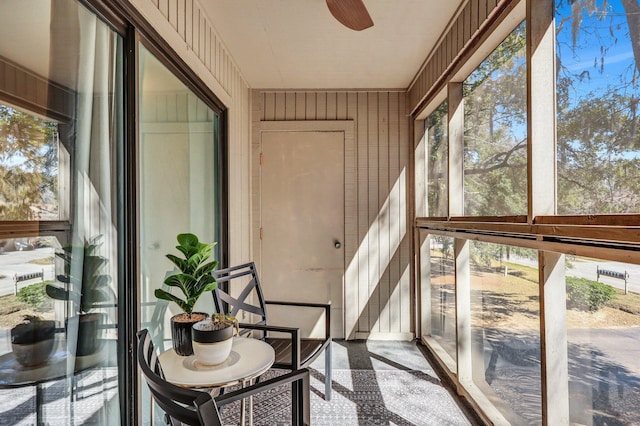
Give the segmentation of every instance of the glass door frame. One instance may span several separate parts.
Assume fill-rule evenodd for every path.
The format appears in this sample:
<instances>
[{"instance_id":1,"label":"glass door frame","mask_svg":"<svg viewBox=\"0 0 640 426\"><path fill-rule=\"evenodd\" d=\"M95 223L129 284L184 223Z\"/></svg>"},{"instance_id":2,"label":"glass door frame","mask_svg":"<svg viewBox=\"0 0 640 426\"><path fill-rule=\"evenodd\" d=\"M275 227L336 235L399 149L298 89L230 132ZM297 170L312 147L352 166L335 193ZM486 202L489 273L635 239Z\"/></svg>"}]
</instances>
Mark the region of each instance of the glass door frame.
<instances>
[{"instance_id":1,"label":"glass door frame","mask_svg":"<svg viewBox=\"0 0 640 426\"><path fill-rule=\"evenodd\" d=\"M124 68L124 148L117 158L123 174L118 192L122 207L118 219L121 229L118 245L120 256L118 268L119 272L118 351L120 412L122 424L137 425L141 421L140 392L141 388L135 355L136 337L140 322L140 304L137 285L140 274L139 230L139 175L138 164L139 160L138 61L138 46L143 45L154 55L199 98L219 116L217 165L219 171L218 212L220 234L218 239L219 261L221 265L228 265L228 114L225 106L218 98L148 22L131 3L123 1L109 2L105 0L79 0L97 14L119 34L124 38L125 51L123 60Z\"/></svg>"}]
</instances>

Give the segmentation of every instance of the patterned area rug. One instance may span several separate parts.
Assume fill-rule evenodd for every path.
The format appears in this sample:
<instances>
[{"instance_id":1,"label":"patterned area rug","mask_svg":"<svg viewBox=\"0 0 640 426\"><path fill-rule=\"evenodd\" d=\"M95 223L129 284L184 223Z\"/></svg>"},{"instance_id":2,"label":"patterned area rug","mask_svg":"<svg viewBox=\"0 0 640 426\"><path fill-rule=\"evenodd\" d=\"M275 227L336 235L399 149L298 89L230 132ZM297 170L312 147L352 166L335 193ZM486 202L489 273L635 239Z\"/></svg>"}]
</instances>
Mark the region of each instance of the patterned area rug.
<instances>
[{"instance_id":1,"label":"patterned area rug","mask_svg":"<svg viewBox=\"0 0 640 426\"><path fill-rule=\"evenodd\" d=\"M470 425L469 421L464 416L450 395L437 378L422 371L412 370L333 370L333 393L331 402L324 401L324 371L311 370L311 425L341 426L346 425ZM254 397L254 425L277 426L290 424L290 393L287 385ZM224 425L239 425L239 402L222 408L221 413L224 418ZM269 371L268 375L273 376L280 373Z\"/></svg>"}]
</instances>

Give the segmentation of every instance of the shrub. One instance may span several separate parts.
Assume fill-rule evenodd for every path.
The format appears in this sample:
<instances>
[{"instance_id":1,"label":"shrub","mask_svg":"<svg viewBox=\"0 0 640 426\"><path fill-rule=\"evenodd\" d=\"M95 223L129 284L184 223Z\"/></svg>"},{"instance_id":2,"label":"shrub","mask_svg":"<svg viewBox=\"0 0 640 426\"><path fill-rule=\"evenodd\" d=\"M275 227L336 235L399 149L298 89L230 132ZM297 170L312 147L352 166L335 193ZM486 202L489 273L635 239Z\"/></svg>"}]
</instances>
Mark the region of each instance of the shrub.
<instances>
[{"instance_id":1,"label":"shrub","mask_svg":"<svg viewBox=\"0 0 640 426\"><path fill-rule=\"evenodd\" d=\"M52 281L46 281L29 285L20 289L17 293L16 298L20 301L28 304L39 310L46 310L52 306L51 299L47 296L45 288L48 283L52 283Z\"/></svg>"},{"instance_id":2,"label":"shrub","mask_svg":"<svg viewBox=\"0 0 640 426\"><path fill-rule=\"evenodd\" d=\"M568 303L569 308L574 309L596 311L615 296L616 293L614 288L608 285L595 281L589 280L584 278L568 277L566 279Z\"/></svg>"}]
</instances>

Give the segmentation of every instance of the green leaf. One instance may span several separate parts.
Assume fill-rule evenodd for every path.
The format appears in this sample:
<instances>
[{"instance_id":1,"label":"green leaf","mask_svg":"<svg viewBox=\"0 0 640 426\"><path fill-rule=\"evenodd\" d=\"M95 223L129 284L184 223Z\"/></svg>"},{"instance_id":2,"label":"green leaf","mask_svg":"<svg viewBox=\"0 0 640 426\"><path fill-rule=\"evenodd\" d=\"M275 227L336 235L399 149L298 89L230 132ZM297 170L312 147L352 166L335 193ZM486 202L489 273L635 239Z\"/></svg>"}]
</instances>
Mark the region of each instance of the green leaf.
<instances>
[{"instance_id":1,"label":"green leaf","mask_svg":"<svg viewBox=\"0 0 640 426\"><path fill-rule=\"evenodd\" d=\"M57 300L69 300L70 295L69 291L66 290L56 286L51 285L47 285L45 288L46 294L50 297Z\"/></svg>"},{"instance_id":2,"label":"green leaf","mask_svg":"<svg viewBox=\"0 0 640 426\"><path fill-rule=\"evenodd\" d=\"M200 265L211 257L212 253L211 249L205 249L195 254L188 259L189 265L195 271L198 267Z\"/></svg>"},{"instance_id":3,"label":"green leaf","mask_svg":"<svg viewBox=\"0 0 640 426\"><path fill-rule=\"evenodd\" d=\"M197 236L191 233L184 233L178 235L177 238L178 243L182 246L188 246L197 247L199 241Z\"/></svg>"},{"instance_id":4,"label":"green leaf","mask_svg":"<svg viewBox=\"0 0 640 426\"><path fill-rule=\"evenodd\" d=\"M165 278L164 283L165 284L169 286L182 288L184 282L180 279L179 275L182 275L180 274L175 274L169 276Z\"/></svg>"},{"instance_id":5,"label":"green leaf","mask_svg":"<svg viewBox=\"0 0 640 426\"><path fill-rule=\"evenodd\" d=\"M188 246L176 246L177 249L184 255L185 259L187 259L194 255L196 252L197 254L197 248Z\"/></svg>"},{"instance_id":6,"label":"green leaf","mask_svg":"<svg viewBox=\"0 0 640 426\"><path fill-rule=\"evenodd\" d=\"M202 292L200 289L209 284L215 282L215 278L211 275L205 275L200 278L200 279L197 284L197 291Z\"/></svg>"},{"instance_id":7,"label":"green leaf","mask_svg":"<svg viewBox=\"0 0 640 426\"><path fill-rule=\"evenodd\" d=\"M196 280L192 275L188 274L175 274L170 276L165 279L164 283L170 286L181 288L185 293L185 289L192 286L196 281Z\"/></svg>"},{"instance_id":8,"label":"green leaf","mask_svg":"<svg viewBox=\"0 0 640 426\"><path fill-rule=\"evenodd\" d=\"M205 275L209 274L214 270L218 263L215 259L214 261L208 263L202 266L195 271L194 275L197 276Z\"/></svg>"},{"instance_id":9,"label":"green leaf","mask_svg":"<svg viewBox=\"0 0 640 426\"><path fill-rule=\"evenodd\" d=\"M205 287L202 291L202 293L209 292L214 290L218 287L217 286L218 283L214 281L215 282L210 283L206 286Z\"/></svg>"},{"instance_id":10,"label":"green leaf","mask_svg":"<svg viewBox=\"0 0 640 426\"><path fill-rule=\"evenodd\" d=\"M180 305L186 312L190 312L197 301L204 291L211 291L217 285L211 273L217 265L217 261L213 261L206 263L213 253L213 248L216 244L215 242L208 244L200 242L197 236L191 233L182 233L177 236L177 240L179 244L176 248L185 258L181 258L172 254L167 254L166 257L174 263L181 273L171 275L165 279L165 284L173 287L177 287L181 289L186 299ZM174 301L174 299L165 299Z\"/></svg>"},{"instance_id":11,"label":"green leaf","mask_svg":"<svg viewBox=\"0 0 640 426\"><path fill-rule=\"evenodd\" d=\"M172 301L176 303L184 312L189 313L193 310L186 302L162 289L156 289L154 293L157 298L160 299L166 300L171 302Z\"/></svg>"},{"instance_id":12,"label":"green leaf","mask_svg":"<svg viewBox=\"0 0 640 426\"><path fill-rule=\"evenodd\" d=\"M190 266L188 260L182 259L172 254L167 254L166 257L173 262L176 267L182 272L190 272Z\"/></svg>"}]
</instances>

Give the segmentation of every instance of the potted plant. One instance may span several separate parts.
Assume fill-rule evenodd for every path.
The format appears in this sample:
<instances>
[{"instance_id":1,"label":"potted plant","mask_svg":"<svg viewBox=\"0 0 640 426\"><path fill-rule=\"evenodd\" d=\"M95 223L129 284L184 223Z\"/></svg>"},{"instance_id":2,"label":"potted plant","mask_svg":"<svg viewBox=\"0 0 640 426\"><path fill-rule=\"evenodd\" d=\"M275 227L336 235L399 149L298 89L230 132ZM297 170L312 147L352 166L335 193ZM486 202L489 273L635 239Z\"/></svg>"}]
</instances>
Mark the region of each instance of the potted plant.
<instances>
[{"instance_id":1,"label":"potted plant","mask_svg":"<svg viewBox=\"0 0 640 426\"><path fill-rule=\"evenodd\" d=\"M185 295L183 299L163 289L155 289L155 296L160 299L175 302L184 312L171 317L171 329L173 348L178 355L187 356L193 354L192 337L192 325L208 317L206 313L193 312L194 306L203 293L214 290L217 284L211 273L218 263L214 260L207 263L212 254L215 242L208 244L200 242L196 235L189 233L184 233L177 236L178 245L175 247L182 253L183 257L179 257L169 253L165 256L173 262L179 272L168 276L164 282L168 286L178 288Z\"/></svg>"},{"instance_id":2,"label":"potted plant","mask_svg":"<svg viewBox=\"0 0 640 426\"><path fill-rule=\"evenodd\" d=\"M233 336L239 332L238 321L234 316L220 313L214 313L210 317L198 322L193 325L192 336L195 359L202 364L207 365L216 365L225 361L231 352Z\"/></svg>"},{"instance_id":3,"label":"potted plant","mask_svg":"<svg viewBox=\"0 0 640 426\"><path fill-rule=\"evenodd\" d=\"M55 347L54 342L56 328L54 320L44 320L37 316L25 315L22 323L17 325L11 329L11 339L12 351L17 362L26 367L33 367L41 364L47 361L53 353Z\"/></svg>"},{"instance_id":4,"label":"potted plant","mask_svg":"<svg viewBox=\"0 0 640 426\"><path fill-rule=\"evenodd\" d=\"M100 241L102 234L86 241L83 246L67 246L54 254L63 261L63 273L56 276L57 280L63 284L62 286L50 284L46 285L46 293L52 298L60 300L72 300L76 315L67 319L66 326L67 331L77 329L77 339L76 356L82 356L89 355L96 352L100 348L99 332L100 326L104 321L105 314L93 311L99 304L115 300L115 295L110 286L111 276L103 273L108 260L99 254L99 250L102 245Z\"/></svg>"}]
</instances>

